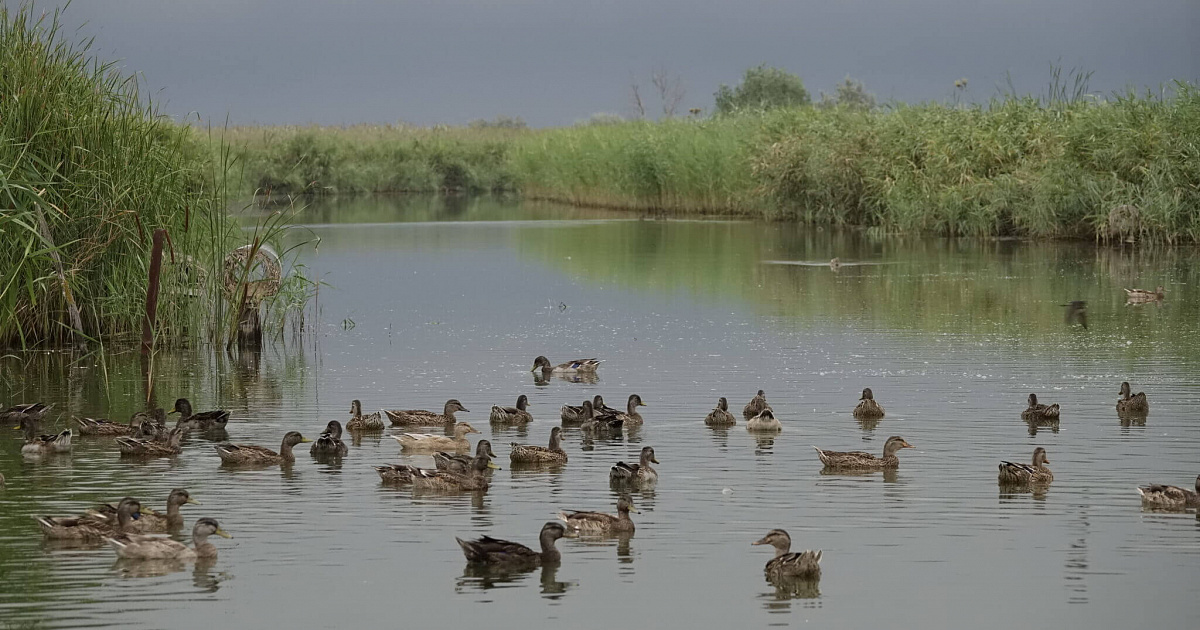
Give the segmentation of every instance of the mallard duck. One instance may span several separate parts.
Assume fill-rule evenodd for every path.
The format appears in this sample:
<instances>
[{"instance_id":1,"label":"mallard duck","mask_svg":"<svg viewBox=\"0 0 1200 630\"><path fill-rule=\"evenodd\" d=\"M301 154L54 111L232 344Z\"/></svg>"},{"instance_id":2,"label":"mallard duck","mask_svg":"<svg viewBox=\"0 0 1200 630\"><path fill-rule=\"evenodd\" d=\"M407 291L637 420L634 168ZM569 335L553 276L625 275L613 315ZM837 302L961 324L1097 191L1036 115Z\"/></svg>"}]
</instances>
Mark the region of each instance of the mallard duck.
<instances>
[{"instance_id":1,"label":"mallard duck","mask_svg":"<svg viewBox=\"0 0 1200 630\"><path fill-rule=\"evenodd\" d=\"M382 482L388 484L407 484L412 483L413 471L418 469L412 466L403 464L386 464L374 466L375 469L380 476Z\"/></svg>"},{"instance_id":2,"label":"mallard duck","mask_svg":"<svg viewBox=\"0 0 1200 630\"><path fill-rule=\"evenodd\" d=\"M649 463L658 464L653 447L646 446L641 449L639 464L630 464L620 461L611 467L609 477L611 483L653 484L657 481L658 475L655 469Z\"/></svg>"},{"instance_id":3,"label":"mallard duck","mask_svg":"<svg viewBox=\"0 0 1200 630\"><path fill-rule=\"evenodd\" d=\"M1159 509L1173 509L1200 508L1200 475L1196 480L1195 491L1168 485L1150 485L1137 488L1144 506Z\"/></svg>"},{"instance_id":4,"label":"mallard duck","mask_svg":"<svg viewBox=\"0 0 1200 630\"><path fill-rule=\"evenodd\" d=\"M192 533L194 549L174 540L159 536L132 534L125 534L105 539L119 557L127 559L170 559L184 561L191 561L200 558L216 558L218 549L208 541L208 537L215 534L224 538L233 538L223 530L214 518L200 518L195 523Z\"/></svg>"},{"instance_id":5,"label":"mallard duck","mask_svg":"<svg viewBox=\"0 0 1200 630\"><path fill-rule=\"evenodd\" d=\"M561 444L562 434L562 428L556 426L551 429L548 448L534 445L523 445L513 442L511 446L510 460L515 463L531 463L535 462L564 463L569 459Z\"/></svg>"},{"instance_id":6,"label":"mallard duck","mask_svg":"<svg viewBox=\"0 0 1200 630\"><path fill-rule=\"evenodd\" d=\"M594 406L593 402L589 400L585 400L581 406L563 405L560 410L560 416L563 424L575 424L583 422L592 418L594 414Z\"/></svg>"},{"instance_id":7,"label":"mallard duck","mask_svg":"<svg viewBox=\"0 0 1200 630\"><path fill-rule=\"evenodd\" d=\"M620 432L628 415L619 413L613 414L606 413L602 415L595 412L594 407L588 407L584 412L590 416L579 425L581 430L586 433L596 435L605 435Z\"/></svg>"},{"instance_id":8,"label":"mallard duck","mask_svg":"<svg viewBox=\"0 0 1200 630\"><path fill-rule=\"evenodd\" d=\"M46 414L54 405L47 405L40 403L27 403L14 405L0 411L0 422L5 423L11 423L15 426L20 427L24 419L29 418L36 422L40 422Z\"/></svg>"},{"instance_id":9,"label":"mallard duck","mask_svg":"<svg viewBox=\"0 0 1200 630\"><path fill-rule=\"evenodd\" d=\"M1131 396L1131 388L1128 381L1121 383L1120 394L1121 398L1116 402L1116 410L1120 413L1146 413L1149 409L1148 401L1144 391Z\"/></svg>"},{"instance_id":10,"label":"mallard duck","mask_svg":"<svg viewBox=\"0 0 1200 630\"><path fill-rule=\"evenodd\" d=\"M116 441L121 454L125 456L148 457L160 457L176 455L181 452L181 442L186 429L177 426L169 432L165 441L160 441L152 439L142 439L125 436L118 437Z\"/></svg>"},{"instance_id":11,"label":"mallard duck","mask_svg":"<svg viewBox=\"0 0 1200 630\"><path fill-rule=\"evenodd\" d=\"M156 408L150 411L137 412L131 416L130 425L133 429L130 435L135 438L159 441L166 441L169 435L169 431L166 427L166 414L164 409Z\"/></svg>"},{"instance_id":12,"label":"mallard duck","mask_svg":"<svg viewBox=\"0 0 1200 630\"><path fill-rule=\"evenodd\" d=\"M126 497L117 504L115 522L96 514L91 514L75 517L35 517L45 537L58 540L98 541L107 536L125 532L133 522L140 518L142 509L140 503L132 497Z\"/></svg>"},{"instance_id":13,"label":"mallard duck","mask_svg":"<svg viewBox=\"0 0 1200 630\"><path fill-rule=\"evenodd\" d=\"M533 419L530 413L526 410L528 405L528 397L523 394L518 397L515 407L492 406L489 419L491 423L514 424L524 424L532 421Z\"/></svg>"},{"instance_id":14,"label":"mallard duck","mask_svg":"<svg viewBox=\"0 0 1200 630\"><path fill-rule=\"evenodd\" d=\"M284 436L278 453L262 446L241 444L222 443L214 446L223 464L266 465L278 464L284 462L292 463L296 460L292 449L296 444L313 442L296 431L289 431Z\"/></svg>"},{"instance_id":15,"label":"mallard duck","mask_svg":"<svg viewBox=\"0 0 1200 630\"><path fill-rule=\"evenodd\" d=\"M185 398L176 399L174 407L168 414L180 413L180 418L176 425L177 427L181 426L188 431L194 430L205 431L226 427L230 415L228 411L222 410L215 410L193 413L190 402Z\"/></svg>"},{"instance_id":16,"label":"mallard duck","mask_svg":"<svg viewBox=\"0 0 1200 630\"><path fill-rule=\"evenodd\" d=\"M74 417L73 420L77 423L80 435L87 436L113 436L134 434L140 431L140 420L135 425L133 420L128 424L116 422L112 420L100 418Z\"/></svg>"},{"instance_id":17,"label":"mallard duck","mask_svg":"<svg viewBox=\"0 0 1200 630\"><path fill-rule=\"evenodd\" d=\"M399 442L403 450L467 450L470 445L466 437L467 434L481 434L467 422L458 422L453 429L453 437L444 435L430 434L406 433L388 436Z\"/></svg>"},{"instance_id":18,"label":"mallard duck","mask_svg":"<svg viewBox=\"0 0 1200 630\"><path fill-rule=\"evenodd\" d=\"M1131 289L1125 288L1127 302L1134 303L1140 303L1160 301L1165 298L1165 291L1164 287L1160 285L1153 291L1141 289Z\"/></svg>"},{"instance_id":19,"label":"mallard duck","mask_svg":"<svg viewBox=\"0 0 1200 630\"><path fill-rule=\"evenodd\" d=\"M601 395L599 393L593 397L592 406L595 414L599 416L606 415L615 415L621 413L620 410L608 406Z\"/></svg>"},{"instance_id":20,"label":"mallard duck","mask_svg":"<svg viewBox=\"0 0 1200 630\"><path fill-rule=\"evenodd\" d=\"M366 415L362 414L361 402L357 399L352 401L351 410L350 409L351 418L346 425L346 429L350 431L374 431L383 430L385 426L380 412L376 412Z\"/></svg>"},{"instance_id":21,"label":"mallard duck","mask_svg":"<svg viewBox=\"0 0 1200 630\"><path fill-rule=\"evenodd\" d=\"M455 537L469 563L476 564L516 566L533 566L558 564L562 556L555 546L555 541L563 537L566 533L565 527L557 522L548 522L542 527L539 537L541 549L540 553L518 543L486 536L470 541L466 541Z\"/></svg>"},{"instance_id":22,"label":"mallard duck","mask_svg":"<svg viewBox=\"0 0 1200 630\"><path fill-rule=\"evenodd\" d=\"M128 524L123 531L138 533L159 533L177 529L183 525L183 519L179 509L185 504L191 504L200 505L199 501L193 499L185 489L173 489L167 498L167 506L165 514L145 507L141 508L140 517ZM102 504L91 510L91 513L108 520L115 525L118 513L117 507L110 504Z\"/></svg>"},{"instance_id":23,"label":"mallard duck","mask_svg":"<svg viewBox=\"0 0 1200 630\"><path fill-rule=\"evenodd\" d=\"M341 422L334 420L328 422L326 430L320 434L319 438L313 442L310 448L310 454L314 456L325 455L329 455L342 457L348 454L348 446L341 440L342 430Z\"/></svg>"},{"instance_id":24,"label":"mallard duck","mask_svg":"<svg viewBox=\"0 0 1200 630\"><path fill-rule=\"evenodd\" d=\"M718 402L717 406L707 415L704 421L707 426L726 426L736 424L736 419L728 410L728 403L726 397L721 397Z\"/></svg>"},{"instance_id":25,"label":"mallard duck","mask_svg":"<svg viewBox=\"0 0 1200 630\"><path fill-rule=\"evenodd\" d=\"M796 553L790 553L791 542L790 535L783 529L774 529L761 539L750 544L755 545L772 545L775 549L775 557L766 563L764 571L769 577L792 577L813 580L819 579L821 575L820 562L822 555L822 550L813 551L809 550Z\"/></svg>"},{"instance_id":26,"label":"mallard duck","mask_svg":"<svg viewBox=\"0 0 1200 630\"><path fill-rule=\"evenodd\" d=\"M33 415L27 415L22 420L19 428L24 430L25 440L21 450L22 454L29 455L39 455L49 453L65 453L71 450L72 431L68 428L57 434L51 435L43 435L39 434L40 421Z\"/></svg>"},{"instance_id":27,"label":"mallard duck","mask_svg":"<svg viewBox=\"0 0 1200 630\"><path fill-rule=\"evenodd\" d=\"M771 409L767 408L762 411L757 415L747 420L746 425L748 431L755 432L777 432L782 430L782 425L780 421L775 418Z\"/></svg>"},{"instance_id":28,"label":"mallard duck","mask_svg":"<svg viewBox=\"0 0 1200 630\"><path fill-rule=\"evenodd\" d=\"M1028 408L1022 412L1021 417L1026 420L1045 420L1056 419L1060 417L1060 409L1057 403L1049 405L1039 404L1036 394L1031 393L1028 398Z\"/></svg>"},{"instance_id":29,"label":"mallard duck","mask_svg":"<svg viewBox=\"0 0 1200 630\"><path fill-rule=\"evenodd\" d=\"M570 530L591 533L629 532L635 531L635 525L629 516L630 512L639 513L633 506L631 499L626 496L621 496L618 500L616 506L618 514L615 516L607 513L582 511L558 511L558 518L566 523L566 527Z\"/></svg>"},{"instance_id":30,"label":"mallard duck","mask_svg":"<svg viewBox=\"0 0 1200 630\"><path fill-rule=\"evenodd\" d=\"M547 375L555 373L590 373L595 372L600 365L601 361L595 358L585 359L580 359L553 366L545 356L538 356L535 360L531 372L536 372L541 371L543 375Z\"/></svg>"},{"instance_id":31,"label":"mallard duck","mask_svg":"<svg viewBox=\"0 0 1200 630\"><path fill-rule=\"evenodd\" d=\"M1068 326L1077 321L1081 324L1082 328L1086 330L1088 328L1087 323L1087 301L1075 300L1063 305L1065 308L1065 322Z\"/></svg>"},{"instance_id":32,"label":"mallard duck","mask_svg":"<svg viewBox=\"0 0 1200 630\"><path fill-rule=\"evenodd\" d=\"M647 406L642 400L638 394L631 394L628 399L627 404L627 410L623 413L619 413L616 417L622 419L624 426L635 425L641 425L644 421L641 415L636 408L640 406Z\"/></svg>"},{"instance_id":33,"label":"mallard duck","mask_svg":"<svg viewBox=\"0 0 1200 630\"><path fill-rule=\"evenodd\" d=\"M1054 477L1049 468L1044 465L1049 462L1044 448L1039 447L1033 452L1032 465L1003 461L999 465L999 483L1006 485L1046 484L1053 481Z\"/></svg>"},{"instance_id":34,"label":"mallard duck","mask_svg":"<svg viewBox=\"0 0 1200 630\"><path fill-rule=\"evenodd\" d=\"M489 487L489 482L485 472L489 469L500 469L490 460L489 453L475 455L468 474L461 474L452 472L409 467L413 489L440 492L475 491L487 491Z\"/></svg>"},{"instance_id":35,"label":"mallard duck","mask_svg":"<svg viewBox=\"0 0 1200 630\"><path fill-rule=\"evenodd\" d=\"M747 405L744 407L743 412L744 419L748 420L757 415L766 409L771 409L766 400L764 390L760 389Z\"/></svg>"},{"instance_id":36,"label":"mallard duck","mask_svg":"<svg viewBox=\"0 0 1200 630\"><path fill-rule=\"evenodd\" d=\"M900 436L892 436L885 442L882 459L869 453L856 451L850 452L825 451L817 447L813 447L818 453L819 459L827 469L844 469L877 470L897 468L899 463L897 453L904 448L914 448Z\"/></svg>"},{"instance_id":37,"label":"mallard duck","mask_svg":"<svg viewBox=\"0 0 1200 630\"><path fill-rule=\"evenodd\" d=\"M456 399L450 399L445 403L443 413L439 414L425 410L383 410L390 420L393 426L436 426L456 423L455 412L470 412Z\"/></svg>"},{"instance_id":38,"label":"mallard duck","mask_svg":"<svg viewBox=\"0 0 1200 630\"><path fill-rule=\"evenodd\" d=\"M882 418L885 414L883 407L876 402L873 397L873 391L869 388L864 388L860 401L853 410L853 416L857 418L865 419Z\"/></svg>"},{"instance_id":39,"label":"mallard duck","mask_svg":"<svg viewBox=\"0 0 1200 630\"><path fill-rule=\"evenodd\" d=\"M483 456L490 459L495 457L489 440L481 439L477 443L474 457L458 453L437 452L433 454L434 463L437 470L469 475L474 459Z\"/></svg>"}]
</instances>

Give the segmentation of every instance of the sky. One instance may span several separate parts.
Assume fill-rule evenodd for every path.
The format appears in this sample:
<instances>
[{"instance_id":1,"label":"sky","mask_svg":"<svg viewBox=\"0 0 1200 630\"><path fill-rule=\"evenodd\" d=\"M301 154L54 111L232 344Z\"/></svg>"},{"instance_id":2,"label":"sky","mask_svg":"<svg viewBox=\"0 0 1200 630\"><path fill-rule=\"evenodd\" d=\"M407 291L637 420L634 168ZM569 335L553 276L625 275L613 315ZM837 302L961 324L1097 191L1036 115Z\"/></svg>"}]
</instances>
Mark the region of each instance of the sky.
<instances>
[{"instance_id":1,"label":"sky","mask_svg":"<svg viewBox=\"0 0 1200 630\"><path fill-rule=\"evenodd\" d=\"M73 0L62 17L73 39L94 38L93 53L141 76L143 89L170 116L236 124L465 123L474 119L517 115L533 126L569 125L597 113L632 114L630 93L633 82L651 94L650 75L656 68L679 80L687 92L681 107L710 109L719 84L736 84L746 68L765 63L798 74L814 97L850 75L882 101L950 100L956 79L968 78L967 100L986 101L1011 81L1020 92L1045 93L1052 65L1093 71L1089 89L1102 94L1129 87L1154 89L1175 79L1200 81L1200 0L748 0L721 2L710 0L339 0ZM65 2L42 0L35 5L49 10ZM11 8L19 0L0 0Z\"/></svg>"}]
</instances>

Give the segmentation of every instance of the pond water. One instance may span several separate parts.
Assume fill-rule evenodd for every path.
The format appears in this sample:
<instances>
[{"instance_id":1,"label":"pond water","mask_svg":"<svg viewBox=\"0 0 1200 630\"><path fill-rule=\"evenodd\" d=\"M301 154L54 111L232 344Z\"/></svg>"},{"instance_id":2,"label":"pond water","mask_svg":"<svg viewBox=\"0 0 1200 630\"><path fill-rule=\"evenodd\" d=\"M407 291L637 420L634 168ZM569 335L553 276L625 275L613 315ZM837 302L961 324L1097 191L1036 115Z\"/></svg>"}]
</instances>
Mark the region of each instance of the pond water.
<instances>
[{"instance_id":1,"label":"pond water","mask_svg":"<svg viewBox=\"0 0 1200 630\"><path fill-rule=\"evenodd\" d=\"M324 284L303 334L285 334L255 357L196 350L160 354L151 369L160 406L185 395L198 407L230 409L229 439L276 447L287 429L315 438L329 419L346 420L352 398L367 407L440 409L446 398L459 398L471 412L459 415L492 441L501 466L487 494L432 495L381 485L372 465L398 461L431 467L430 457L404 455L389 437L367 436L339 463L317 463L302 449L293 467L252 470L223 469L210 441L191 436L178 457L141 462L122 461L109 438L77 438L73 454L26 461L14 430L0 447L0 627L328 627L397 624L414 627L699 627L776 626L957 628L969 619L976 626L1194 628L1200 616L1200 522L1195 514L1142 511L1135 485L1164 482L1190 488L1200 468L1200 262L1195 249L1109 249L1090 244L900 238L744 221L667 220L494 199L413 197L320 202L300 218L321 242L299 259ZM213 565L170 567L121 564L109 549L63 548L43 542L31 515L76 513L86 506L132 494L159 509L171 487L186 487L203 505L184 507L187 528L199 516L215 517L235 538L215 540L221 555ZM454 538L490 534L535 546L538 531L560 508L614 511L607 469L652 444L660 462L657 488L633 493L637 530L633 538L563 538L561 568L484 576L468 569ZM9 355L0 360L0 403L46 400L61 426L71 414L128 418L145 397L137 353L109 350L105 356ZM564 434L570 461L560 469L511 469L508 442L545 443L561 407L599 394L613 407L640 393L646 425L617 439L585 441L575 428ZM823 549L823 579L802 588L775 587L762 576L771 548L749 545L777 526L789 531L797 549ZM812 447L878 452L891 434L911 442L894 474L824 474ZM996 485L999 460L1028 461L1035 446L1046 447L1056 479L1046 492L1009 492ZM594 382L535 381L529 370L537 354L557 362L594 355L605 360ZM748 434L739 411L761 387L785 428L774 438ZM520 430L489 427L489 406L512 403L528 394L535 422ZM1063 408L1058 428L1030 427L1019 417L1029 392ZM1148 418L1123 422L1113 408L1123 380L1151 398ZM850 413L865 386L888 411L879 422L860 423ZM717 431L701 422L720 396L728 396L739 424ZM1162 285L1168 296L1162 305L1127 306L1122 288ZM1088 329L1064 323L1062 303L1088 300Z\"/></svg>"}]
</instances>

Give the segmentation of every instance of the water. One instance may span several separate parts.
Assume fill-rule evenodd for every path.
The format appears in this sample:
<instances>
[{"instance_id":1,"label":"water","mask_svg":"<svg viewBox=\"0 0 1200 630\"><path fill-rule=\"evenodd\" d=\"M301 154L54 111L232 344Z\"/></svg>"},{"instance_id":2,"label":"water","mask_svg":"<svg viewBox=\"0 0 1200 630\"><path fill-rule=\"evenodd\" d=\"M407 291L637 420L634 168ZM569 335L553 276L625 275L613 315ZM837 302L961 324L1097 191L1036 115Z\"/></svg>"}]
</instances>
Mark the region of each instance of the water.
<instances>
[{"instance_id":1,"label":"water","mask_svg":"<svg viewBox=\"0 0 1200 630\"><path fill-rule=\"evenodd\" d=\"M0 627L211 627L215 620L239 627L337 627L353 617L360 625L538 627L805 625L852 628L889 624L930 628L1004 625L1192 628L1199 617L1200 522L1194 513L1142 512L1134 486L1155 481L1189 487L1197 472L1200 333L1195 249L1100 250L1089 244L889 238L753 222L644 220L629 215L487 199L343 201L314 208L304 218L321 243L301 259L324 285L304 335L289 334L254 358L199 351L163 354L154 365L159 405L185 395L198 407L231 409L230 439L276 447L287 429L315 437L329 419L346 419L351 398L367 407L437 408L454 396L472 410L463 417L494 442L501 466L487 495L429 496L380 485L372 465L389 461L432 465L429 457L403 456L391 438L365 438L340 465L315 463L304 450L290 469L224 470L209 442L192 437L179 457L138 464L120 460L109 438L79 438L72 455L23 461L15 431L2 445L0 515ZM97 501L133 495L159 508L172 487L185 487L204 505L184 507L188 533L197 516L216 517L236 538L216 541L221 557L210 566L161 567L117 564L108 549L60 549L42 542L31 514L71 514ZM654 491L635 493L637 533L630 539L563 539L561 569L482 577L467 569L453 537L499 536L534 545L538 530L560 508L614 511L606 469L653 444L662 478ZM57 412L127 418L145 394L136 353L110 351L106 356L10 355L0 358L0 401L54 400ZM584 443L576 430L565 432L570 462L559 471L510 469L508 441L545 443L560 407L600 393L615 407L636 391L647 401L645 427L618 440ZM778 590L761 575L771 550L749 545L775 526L789 530L797 548L824 549L824 576L816 589ZM825 475L811 447L878 452L890 434L912 442L895 474ZM728 396L735 414L762 387L786 428L772 439L701 424L719 396ZM1056 479L1046 494L1003 493L995 481L999 459L1027 461L1035 446L1046 447ZM606 359L595 383L535 383L528 369L539 353L557 362L590 355ZM1149 393L1152 410L1145 423L1122 423L1112 408L1122 379ZM486 421L490 404L510 405L524 392L536 421L526 430L492 430ZM1058 430L1032 430L1018 416L1030 391L1064 409ZM878 424L859 423L849 412L868 385L888 413ZM1167 286L1164 305L1125 306L1121 286ZM1063 324L1061 303L1088 299L1090 330ZM837 272L818 264L836 256L844 262Z\"/></svg>"}]
</instances>

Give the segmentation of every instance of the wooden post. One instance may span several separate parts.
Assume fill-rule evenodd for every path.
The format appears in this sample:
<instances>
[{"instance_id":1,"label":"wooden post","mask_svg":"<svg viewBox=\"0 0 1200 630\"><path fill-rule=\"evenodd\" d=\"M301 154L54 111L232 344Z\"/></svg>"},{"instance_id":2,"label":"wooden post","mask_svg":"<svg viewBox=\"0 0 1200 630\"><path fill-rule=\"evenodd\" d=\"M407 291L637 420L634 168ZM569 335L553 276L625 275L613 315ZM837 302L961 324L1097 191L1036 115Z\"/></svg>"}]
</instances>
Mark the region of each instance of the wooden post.
<instances>
[{"instance_id":1,"label":"wooden post","mask_svg":"<svg viewBox=\"0 0 1200 630\"><path fill-rule=\"evenodd\" d=\"M80 314L66 278L60 254L54 242L40 205L35 203L33 207L37 216L39 230L42 237L45 241L54 264L73 329L75 341L80 346L84 345L83 328Z\"/></svg>"},{"instance_id":2,"label":"wooden post","mask_svg":"<svg viewBox=\"0 0 1200 630\"><path fill-rule=\"evenodd\" d=\"M156 321L156 313L160 283L160 277L163 242L166 233L166 229L156 229L153 234L149 273L149 280L146 297L145 316L143 321L141 355L148 355L152 352L154 337L154 329Z\"/></svg>"}]
</instances>

